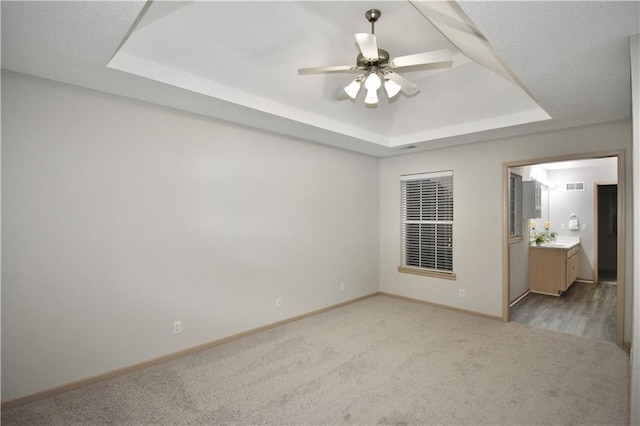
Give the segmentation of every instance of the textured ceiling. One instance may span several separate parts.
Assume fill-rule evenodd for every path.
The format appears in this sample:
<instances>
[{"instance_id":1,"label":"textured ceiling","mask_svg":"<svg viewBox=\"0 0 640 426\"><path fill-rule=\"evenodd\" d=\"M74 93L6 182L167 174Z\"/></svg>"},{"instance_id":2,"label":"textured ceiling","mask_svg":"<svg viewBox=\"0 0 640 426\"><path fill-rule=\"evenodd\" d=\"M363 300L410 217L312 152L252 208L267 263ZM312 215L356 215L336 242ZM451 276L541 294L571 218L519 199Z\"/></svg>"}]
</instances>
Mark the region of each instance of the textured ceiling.
<instances>
[{"instance_id":1,"label":"textured ceiling","mask_svg":"<svg viewBox=\"0 0 640 426\"><path fill-rule=\"evenodd\" d=\"M630 117L630 86L628 36L640 32L638 2L431 2L421 1L361 2L125 2L2 2L2 68L138 99L377 156L398 154L409 144L423 150L557 128L622 119ZM395 56L447 48L455 54L451 68L410 69L401 73L421 88L419 95L388 100L383 94L376 108L365 107L361 97L356 101L338 99L342 87L354 77L350 74L298 76L296 71L299 67L354 64L358 50L352 34L371 30L363 12L375 6L383 12L375 31L380 46Z\"/></svg>"}]
</instances>

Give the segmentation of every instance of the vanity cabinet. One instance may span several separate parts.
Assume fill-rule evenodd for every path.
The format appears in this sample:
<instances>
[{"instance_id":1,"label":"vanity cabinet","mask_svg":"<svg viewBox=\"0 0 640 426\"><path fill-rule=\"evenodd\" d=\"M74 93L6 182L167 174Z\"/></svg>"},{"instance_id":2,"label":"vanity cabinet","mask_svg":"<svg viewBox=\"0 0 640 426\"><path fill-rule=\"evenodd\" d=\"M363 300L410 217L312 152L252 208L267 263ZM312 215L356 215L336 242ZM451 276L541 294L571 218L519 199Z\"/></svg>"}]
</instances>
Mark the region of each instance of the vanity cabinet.
<instances>
[{"instance_id":1,"label":"vanity cabinet","mask_svg":"<svg viewBox=\"0 0 640 426\"><path fill-rule=\"evenodd\" d=\"M541 183L534 180L530 181L526 181L522 183L523 205L523 218L542 218L542 206Z\"/></svg>"},{"instance_id":2,"label":"vanity cabinet","mask_svg":"<svg viewBox=\"0 0 640 426\"><path fill-rule=\"evenodd\" d=\"M547 294L558 296L568 289L573 283L577 279L580 267L580 245L578 244L567 248L561 247L537 246L531 246L529 252L529 266L530 292Z\"/></svg>"}]
</instances>

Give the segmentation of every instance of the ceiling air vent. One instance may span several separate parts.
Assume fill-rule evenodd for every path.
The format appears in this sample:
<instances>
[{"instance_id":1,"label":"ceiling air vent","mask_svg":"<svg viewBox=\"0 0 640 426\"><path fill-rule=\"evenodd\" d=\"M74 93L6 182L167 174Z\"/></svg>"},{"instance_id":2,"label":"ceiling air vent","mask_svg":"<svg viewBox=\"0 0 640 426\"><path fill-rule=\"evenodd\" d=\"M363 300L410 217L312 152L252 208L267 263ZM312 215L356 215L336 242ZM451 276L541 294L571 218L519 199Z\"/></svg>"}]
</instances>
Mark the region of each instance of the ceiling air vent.
<instances>
[{"instance_id":1,"label":"ceiling air vent","mask_svg":"<svg viewBox=\"0 0 640 426\"><path fill-rule=\"evenodd\" d=\"M570 182L566 183L566 191L583 191L585 187L584 182Z\"/></svg>"}]
</instances>

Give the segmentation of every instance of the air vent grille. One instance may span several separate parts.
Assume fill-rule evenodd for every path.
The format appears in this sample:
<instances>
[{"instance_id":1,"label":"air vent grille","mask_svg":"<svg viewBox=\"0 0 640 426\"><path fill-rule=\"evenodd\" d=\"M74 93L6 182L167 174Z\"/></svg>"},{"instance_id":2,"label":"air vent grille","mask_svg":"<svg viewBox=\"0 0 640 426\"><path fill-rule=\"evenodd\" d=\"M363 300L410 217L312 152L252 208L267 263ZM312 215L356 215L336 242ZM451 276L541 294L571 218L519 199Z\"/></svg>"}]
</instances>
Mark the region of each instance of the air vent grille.
<instances>
[{"instance_id":1,"label":"air vent grille","mask_svg":"<svg viewBox=\"0 0 640 426\"><path fill-rule=\"evenodd\" d=\"M586 188L584 182L569 182L567 183L566 184L566 191L582 191Z\"/></svg>"}]
</instances>

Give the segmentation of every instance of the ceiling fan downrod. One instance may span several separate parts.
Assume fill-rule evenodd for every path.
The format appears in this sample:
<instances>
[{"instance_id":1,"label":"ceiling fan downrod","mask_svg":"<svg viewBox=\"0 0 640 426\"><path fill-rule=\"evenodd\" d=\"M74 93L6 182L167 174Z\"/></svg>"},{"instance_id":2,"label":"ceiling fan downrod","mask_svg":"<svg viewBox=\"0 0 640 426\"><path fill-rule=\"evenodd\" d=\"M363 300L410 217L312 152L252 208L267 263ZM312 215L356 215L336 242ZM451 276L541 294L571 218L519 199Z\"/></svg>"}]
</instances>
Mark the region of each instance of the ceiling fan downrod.
<instances>
[{"instance_id":1,"label":"ceiling fan downrod","mask_svg":"<svg viewBox=\"0 0 640 426\"><path fill-rule=\"evenodd\" d=\"M365 14L366 19L371 23L371 34L375 34L374 29L374 25L380 17L381 15L381 11L377 9L369 9Z\"/></svg>"}]
</instances>

